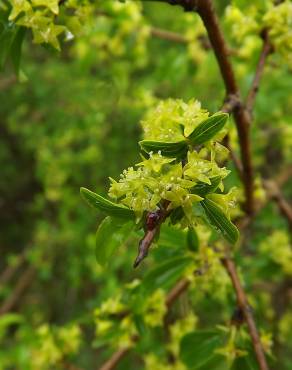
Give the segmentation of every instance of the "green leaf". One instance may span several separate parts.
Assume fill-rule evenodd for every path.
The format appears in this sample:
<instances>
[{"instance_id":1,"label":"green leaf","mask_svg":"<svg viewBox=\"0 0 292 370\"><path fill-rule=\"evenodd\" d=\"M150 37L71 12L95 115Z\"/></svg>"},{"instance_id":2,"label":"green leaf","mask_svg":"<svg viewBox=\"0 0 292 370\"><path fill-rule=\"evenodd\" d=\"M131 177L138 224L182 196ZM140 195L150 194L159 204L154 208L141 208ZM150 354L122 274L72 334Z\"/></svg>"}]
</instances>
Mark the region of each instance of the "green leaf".
<instances>
[{"instance_id":1,"label":"green leaf","mask_svg":"<svg viewBox=\"0 0 292 370\"><path fill-rule=\"evenodd\" d=\"M13 39L15 35L15 27L7 25L6 25L1 34L0 35L0 46L1 44L0 51L0 68L1 70L4 66L8 57Z\"/></svg>"},{"instance_id":2,"label":"green leaf","mask_svg":"<svg viewBox=\"0 0 292 370\"><path fill-rule=\"evenodd\" d=\"M175 158L182 158L186 156L188 148L187 143L186 141L175 142L175 143L166 142L150 141L144 140L139 142L140 147L147 153L154 152L154 153L161 152L162 155L166 157Z\"/></svg>"},{"instance_id":3,"label":"green leaf","mask_svg":"<svg viewBox=\"0 0 292 370\"><path fill-rule=\"evenodd\" d=\"M216 113L198 125L194 130L189 136L188 138L192 145L199 145L204 143L208 141L214 137L224 126L227 121L228 117L228 113Z\"/></svg>"},{"instance_id":4,"label":"green leaf","mask_svg":"<svg viewBox=\"0 0 292 370\"><path fill-rule=\"evenodd\" d=\"M11 45L10 52L11 58L15 71L16 74L19 75L19 71L21 55L21 51L22 45L26 31L26 28L22 27L20 27L17 31L13 41Z\"/></svg>"},{"instance_id":5,"label":"green leaf","mask_svg":"<svg viewBox=\"0 0 292 370\"><path fill-rule=\"evenodd\" d=\"M134 219L134 212L125 206L116 204L91 191L85 188L80 188L80 192L82 196L89 205L100 210L102 212L108 215L119 218L130 219Z\"/></svg>"},{"instance_id":6,"label":"green leaf","mask_svg":"<svg viewBox=\"0 0 292 370\"><path fill-rule=\"evenodd\" d=\"M96 235L96 248L95 252L97 261L100 265L105 266L116 249L124 243L127 239L134 226L133 222L129 222L121 226L117 224L115 219L109 216L107 216L100 224L97 230Z\"/></svg>"},{"instance_id":7,"label":"green leaf","mask_svg":"<svg viewBox=\"0 0 292 370\"><path fill-rule=\"evenodd\" d=\"M172 224L175 224L181 220L185 215L185 214L182 207L181 206L176 208L171 212L170 217L170 219Z\"/></svg>"},{"instance_id":8,"label":"green leaf","mask_svg":"<svg viewBox=\"0 0 292 370\"><path fill-rule=\"evenodd\" d=\"M23 321L23 317L21 315L12 313L8 313L0 317L0 339L4 337L5 334L9 327L9 326L21 323Z\"/></svg>"},{"instance_id":9,"label":"green leaf","mask_svg":"<svg viewBox=\"0 0 292 370\"><path fill-rule=\"evenodd\" d=\"M164 289L168 289L175 284L175 283L183 274L185 270L193 261L191 257L175 257L162 263L154 268L145 276L143 280L142 287L145 291L150 292L160 288Z\"/></svg>"},{"instance_id":10,"label":"green leaf","mask_svg":"<svg viewBox=\"0 0 292 370\"><path fill-rule=\"evenodd\" d=\"M199 247L199 241L197 233L194 228L189 227L188 229L187 236L187 243L188 249L195 252L196 251L198 251Z\"/></svg>"},{"instance_id":11,"label":"green leaf","mask_svg":"<svg viewBox=\"0 0 292 370\"><path fill-rule=\"evenodd\" d=\"M184 246L186 241L186 236L184 232L181 229L175 228L164 223L161 226L160 231L159 246L168 248L177 249L178 246Z\"/></svg>"},{"instance_id":12,"label":"green leaf","mask_svg":"<svg viewBox=\"0 0 292 370\"><path fill-rule=\"evenodd\" d=\"M215 350L221 346L223 342L223 334L216 330L206 330L204 331L198 331L190 333L184 336L181 341L180 346L180 357L187 366L191 370L199 369L209 361L212 361L212 357L215 356ZM214 367L209 367L210 370Z\"/></svg>"},{"instance_id":13,"label":"green leaf","mask_svg":"<svg viewBox=\"0 0 292 370\"><path fill-rule=\"evenodd\" d=\"M221 181L221 176L215 176L217 177L210 178L211 184L209 184L199 181L192 189L191 187L191 192L198 195L202 197L205 197L207 194L215 192L219 185Z\"/></svg>"},{"instance_id":14,"label":"green leaf","mask_svg":"<svg viewBox=\"0 0 292 370\"><path fill-rule=\"evenodd\" d=\"M257 370L258 368L257 364L254 358L253 358L249 355L246 356L237 358L234 362L231 369L234 370Z\"/></svg>"},{"instance_id":15,"label":"green leaf","mask_svg":"<svg viewBox=\"0 0 292 370\"><path fill-rule=\"evenodd\" d=\"M238 239L239 235L238 229L236 227L227 217L224 213L214 202L209 199L205 199L200 202L204 210L208 220L216 229L220 231L225 239L234 245Z\"/></svg>"},{"instance_id":16,"label":"green leaf","mask_svg":"<svg viewBox=\"0 0 292 370\"><path fill-rule=\"evenodd\" d=\"M214 354L213 356L209 358L209 360L200 367L199 370L228 370L230 369L230 365L227 360L225 356L218 354Z\"/></svg>"}]
</instances>

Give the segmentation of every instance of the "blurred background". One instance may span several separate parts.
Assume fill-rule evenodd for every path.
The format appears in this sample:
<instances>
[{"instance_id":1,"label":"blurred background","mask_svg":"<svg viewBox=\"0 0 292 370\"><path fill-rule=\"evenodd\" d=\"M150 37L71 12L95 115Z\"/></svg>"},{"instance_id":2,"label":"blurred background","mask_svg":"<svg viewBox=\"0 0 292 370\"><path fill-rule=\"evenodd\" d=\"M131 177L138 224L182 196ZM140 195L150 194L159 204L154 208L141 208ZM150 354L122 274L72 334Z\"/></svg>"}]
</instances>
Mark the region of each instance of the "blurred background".
<instances>
[{"instance_id":1,"label":"blurred background","mask_svg":"<svg viewBox=\"0 0 292 370\"><path fill-rule=\"evenodd\" d=\"M62 44L62 52L56 52L32 43L29 38L25 39L21 65L23 75L20 82L8 65L0 74L0 309L0 369L96 369L113 351L98 342L95 332L94 311L104 300L117 294L124 284L144 275L152 265L168 252L153 253L139 271L131 269L137 246L133 243L117 253L106 270L97 265L95 258L95 230L102 217L84 204L78 190L83 186L104 195L109 187L108 177L118 178L123 169L139 161L138 142L141 137L140 120L162 98L199 99L203 107L213 112L219 109L224 99L224 87L204 27L196 14L184 13L180 8L154 2L128 2L101 1L94 17L89 17L78 38L68 37ZM276 205L270 203L259 215L246 241L247 254L242 266L246 273L247 288L262 287L250 297L268 340L274 340L275 352L281 356L281 369L292 369L292 286L292 257L287 223L280 216ZM276 178L291 163L292 135L291 61L280 53L271 56L267 64L257 100L252 129L254 161L256 165L258 197L262 197L261 176ZM231 58L244 96L252 80L262 43L259 37L243 31L250 6L248 1L237 1L242 10L242 23L235 30L229 1L216 1L216 7L229 42ZM223 303L228 292L212 296L203 289L194 310L203 328L229 318L231 309ZM144 369L139 349L121 362L119 369ZM288 180L282 189L287 200L292 199L292 187ZM231 122L230 129L234 149L238 150L234 126ZM234 171L226 181L241 186ZM163 244L175 249L178 238ZM255 264L249 263L256 250L260 253Z\"/></svg>"}]
</instances>

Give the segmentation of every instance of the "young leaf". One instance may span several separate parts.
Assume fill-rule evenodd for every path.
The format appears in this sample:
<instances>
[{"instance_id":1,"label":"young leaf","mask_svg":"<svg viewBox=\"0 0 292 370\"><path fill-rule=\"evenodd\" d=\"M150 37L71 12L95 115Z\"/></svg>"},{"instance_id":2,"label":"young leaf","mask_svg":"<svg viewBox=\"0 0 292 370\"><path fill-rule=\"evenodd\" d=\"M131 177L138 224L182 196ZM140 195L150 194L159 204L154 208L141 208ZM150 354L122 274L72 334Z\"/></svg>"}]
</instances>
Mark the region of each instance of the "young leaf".
<instances>
[{"instance_id":1,"label":"young leaf","mask_svg":"<svg viewBox=\"0 0 292 370\"><path fill-rule=\"evenodd\" d=\"M203 197L210 193L211 193L215 192L219 185L222 178L220 177L222 176L215 176L217 177L210 178L211 184L209 184L199 181L192 189L191 187L191 192L198 195Z\"/></svg>"},{"instance_id":2,"label":"young leaf","mask_svg":"<svg viewBox=\"0 0 292 370\"><path fill-rule=\"evenodd\" d=\"M0 68L1 70L4 66L4 64L5 64L9 54L11 45L15 34L15 28L7 25L0 34L0 46L1 44L0 53Z\"/></svg>"},{"instance_id":3,"label":"young leaf","mask_svg":"<svg viewBox=\"0 0 292 370\"><path fill-rule=\"evenodd\" d=\"M192 145L199 145L204 143L208 141L214 137L224 126L227 121L228 117L228 113L216 113L198 125L194 130L189 136L188 138Z\"/></svg>"},{"instance_id":4,"label":"young leaf","mask_svg":"<svg viewBox=\"0 0 292 370\"><path fill-rule=\"evenodd\" d=\"M258 368L256 361L255 361L249 353L247 356L242 357L238 357L234 362L231 369L234 370L257 370Z\"/></svg>"},{"instance_id":5,"label":"young leaf","mask_svg":"<svg viewBox=\"0 0 292 370\"><path fill-rule=\"evenodd\" d=\"M19 75L19 71L21 55L21 51L22 45L26 31L26 28L22 27L19 27L19 29L17 31L13 41L11 45L10 52L11 58L15 71L16 74Z\"/></svg>"},{"instance_id":6,"label":"young leaf","mask_svg":"<svg viewBox=\"0 0 292 370\"><path fill-rule=\"evenodd\" d=\"M142 288L143 289L148 292L154 291L156 289L160 288L167 289L171 287L183 274L185 270L193 261L191 257L176 257L168 260L160 264L149 272L144 278Z\"/></svg>"},{"instance_id":7,"label":"young leaf","mask_svg":"<svg viewBox=\"0 0 292 370\"><path fill-rule=\"evenodd\" d=\"M217 230L219 229L226 240L233 244L235 244L238 239L239 235L238 229L236 227L227 217L221 209L212 201L208 199L204 199L204 200L200 202L204 210L208 220Z\"/></svg>"},{"instance_id":8,"label":"young leaf","mask_svg":"<svg viewBox=\"0 0 292 370\"><path fill-rule=\"evenodd\" d=\"M98 209L102 212L108 215L119 218L130 219L134 219L134 212L125 206L116 204L91 191L85 188L81 188L80 191L81 194L87 203L93 207Z\"/></svg>"},{"instance_id":9,"label":"young leaf","mask_svg":"<svg viewBox=\"0 0 292 370\"><path fill-rule=\"evenodd\" d=\"M189 227L188 229L187 236L187 243L188 249L195 252L198 251L199 245L199 241L197 233L194 228Z\"/></svg>"},{"instance_id":10,"label":"young leaf","mask_svg":"<svg viewBox=\"0 0 292 370\"><path fill-rule=\"evenodd\" d=\"M97 262L102 266L106 265L115 250L121 245L125 242L134 226L132 222L125 223L123 226L119 226L116 222L114 218L107 216L100 224L97 230L96 235L96 248L95 253Z\"/></svg>"},{"instance_id":11,"label":"young leaf","mask_svg":"<svg viewBox=\"0 0 292 370\"><path fill-rule=\"evenodd\" d=\"M185 215L182 207L178 207L176 208L172 211L170 215L170 219L172 224L175 224L183 218L184 216Z\"/></svg>"},{"instance_id":12,"label":"young leaf","mask_svg":"<svg viewBox=\"0 0 292 370\"><path fill-rule=\"evenodd\" d=\"M166 142L150 141L144 140L139 142L140 147L147 153L154 152L154 153L161 152L162 155L166 157L175 158L180 158L185 157L188 149L187 143L186 141L174 142L175 143Z\"/></svg>"},{"instance_id":13,"label":"young leaf","mask_svg":"<svg viewBox=\"0 0 292 370\"><path fill-rule=\"evenodd\" d=\"M213 356L215 356L215 350L220 347L223 341L223 335L219 331L215 330L204 330L193 332L188 334L183 337L180 344L180 357L187 366L191 370L199 369L205 364L212 359Z\"/></svg>"}]
</instances>

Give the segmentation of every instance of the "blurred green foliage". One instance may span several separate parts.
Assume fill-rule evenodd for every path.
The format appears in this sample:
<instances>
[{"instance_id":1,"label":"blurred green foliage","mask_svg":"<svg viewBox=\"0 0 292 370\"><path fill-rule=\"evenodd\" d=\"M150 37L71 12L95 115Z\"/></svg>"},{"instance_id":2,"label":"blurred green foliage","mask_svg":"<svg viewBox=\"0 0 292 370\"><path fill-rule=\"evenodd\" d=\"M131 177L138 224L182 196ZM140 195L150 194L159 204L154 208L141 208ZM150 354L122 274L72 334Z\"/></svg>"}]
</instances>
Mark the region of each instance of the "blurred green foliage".
<instances>
[{"instance_id":1,"label":"blurred green foliage","mask_svg":"<svg viewBox=\"0 0 292 370\"><path fill-rule=\"evenodd\" d=\"M185 13L179 8L157 2L69 1L62 5L57 1L14 1L0 0L0 64L4 66L0 76L0 245L1 251L0 300L2 308L15 293L16 300L11 309L0 316L0 369L34 370L59 369L96 369L119 347L133 344L132 336L140 334L140 341L119 365L118 369L182 370L200 368L227 369L234 357L233 369L256 369L245 328L234 334L229 322L236 305L231 284L212 245L213 235L203 227L198 229L198 246L190 248L186 232L163 225L158 248L153 248L147 260L138 272L132 268L140 233L132 233L105 269L99 266L95 258L95 229L102 219L101 215L88 208L79 196L79 187L84 186L104 195L109 187L108 176L116 178L123 169L140 160L137 143L141 138L140 120L163 98L197 99L211 112L218 111L224 98L224 86L203 26L196 13ZM256 199L259 204L266 195L260 183L262 178L275 177L291 163L292 145L291 2L285 1L275 10L270 0L258 0L253 3L243 0L214 2L229 43L231 56L243 95L247 94L261 49L260 29L271 27L275 52L269 57L256 101L252 131L253 152L257 181ZM245 237L235 251L235 257L251 301L272 369L292 370L292 304L291 295L292 255L289 228L274 203L268 203L261 211ZM191 278L191 288L177 302L168 317L168 329L164 330L165 296L178 279L185 276ZM187 42L175 42L158 36L154 29L176 32L185 37ZM232 171L227 180L227 189L241 185L231 161L227 166ZM231 144L238 153L238 143L234 125L230 125ZM283 188L285 198L292 200L291 180ZM15 288L27 278L27 286L20 292ZM194 268L204 272L192 279ZM23 26L27 29L20 53ZM238 357L240 349L249 352L248 356ZM203 349L205 336L212 344ZM203 360L194 352L197 346L198 353L205 353ZM7 271L15 271L11 279L7 279Z\"/></svg>"}]
</instances>

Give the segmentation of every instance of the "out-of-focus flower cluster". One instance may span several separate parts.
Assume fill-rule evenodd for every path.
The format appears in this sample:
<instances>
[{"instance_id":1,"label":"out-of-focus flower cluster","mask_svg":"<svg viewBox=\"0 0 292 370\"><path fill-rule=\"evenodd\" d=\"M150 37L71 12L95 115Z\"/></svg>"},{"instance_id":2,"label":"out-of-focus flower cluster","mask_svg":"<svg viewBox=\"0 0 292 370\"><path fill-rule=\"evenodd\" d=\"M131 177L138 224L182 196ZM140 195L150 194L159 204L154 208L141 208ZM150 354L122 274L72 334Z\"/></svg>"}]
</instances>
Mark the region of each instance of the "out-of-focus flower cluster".
<instances>
[{"instance_id":1,"label":"out-of-focus flower cluster","mask_svg":"<svg viewBox=\"0 0 292 370\"><path fill-rule=\"evenodd\" d=\"M261 46L260 34L262 30L267 29L271 41L276 52L285 63L291 64L292 40L292 3L288 0L276 5L273 1L265 0L258 4L247 4L245 8L240 8L233 4L226 8L225 19L227 25L231 31L231 35L239 47L236 53L241 59L249 59Z\"/></svg>"},{"instance_id":2,"label":"out-of-focus flower cluster","mask_svg":"<svg viewBox=\"0 0 292 370\"><path fill-rule=\"evenodd\" d=\"M270 258L274 262L281 267L283 273L288 275L292 275L292 251L290 243L289 236L285 231L277 230L272 233L268 238L260 243L260 251Z\"/></svg>"},{"instance_id":3,"label":"out-of-focus flower cluster","mask_svg":"<svg viewBox=\"0 0 292 370\"><path fill-rule=\"evenodd\" d=\"M74 354L78 351L81 344L81 331L79 327L73 324L69 326L57 328L44 324L37 329L36 334L37 340L31 351L31 363L32 369L46 369L57 368L66 357L66 356Z\"/></svg>"},{"instance_id":4,"label":"out-of-focus flower cluster","mask_svg":"<svg viewBox=\"0 0 292 370\"><path fill-rule=\"evenodd\" d=\"M196 100L191 100L187 103L180 99L175 100L169 99L159 103L157 107L152 110L147 114L145 119L141 121L145 139L150 140L173 142L179 141L183 139L185 134L186 137L192 132L197 125L209 116L207 110L201 108L201 103Z\"/></svg>"}]
</instances>

